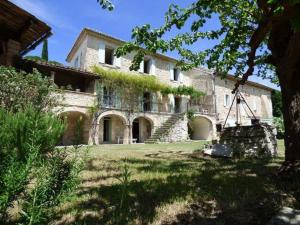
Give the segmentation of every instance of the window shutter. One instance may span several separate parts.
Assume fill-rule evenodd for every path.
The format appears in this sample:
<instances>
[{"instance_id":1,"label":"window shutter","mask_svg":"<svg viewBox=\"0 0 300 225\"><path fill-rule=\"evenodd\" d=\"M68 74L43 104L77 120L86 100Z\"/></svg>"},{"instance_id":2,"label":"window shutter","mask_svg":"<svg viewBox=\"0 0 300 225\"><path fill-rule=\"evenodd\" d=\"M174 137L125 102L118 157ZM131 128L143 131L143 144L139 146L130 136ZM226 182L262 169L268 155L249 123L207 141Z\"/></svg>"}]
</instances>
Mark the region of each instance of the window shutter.
<instances>
[{"instance_id":1,"label":"window shutter","mask_svg":"<svg viewBox=\"0 0 300 225\"><path fill-rule=\"evenodd\" d=\"M138 96L138 100L137 104L139 105L137 105L138 109L139 112L143 112L143 95L141 94L139 95Z\"/></svg>"},{"instance_id":2,"label":"window shutter","mask_svg":"<svg viewBox=\"0 0 300 225\"><path fill-rule=\"evenodd\" d=\"M151 65L150 74L155 75L156 75L156 64L155 66L156 62L155 59L151 59Z\"/></svg>"},{"instance_id":3,"label":"window shutter","mask_svg":"<svg viewBox=\"0 0 300 225\"><path fill-rule=\"evenodd\" d=\"M121 57L117 58L119 57L114 56L114 65L117 67L121 67Z\"/></svg>"},{"instance_id":4,"label":"window shutter","mask_svg":"<svg viewBox=\"0 0 300 225\"><path fill-rule=\"evenodd\" d=\"M174 80L174 66L171 64L169 64L169 70L170 80Z\"/></svg>"},{"instance_id":5,"label":"window shutter","mask_svg":"<svg viewBox=\"0 0 300 225\"><path fill-rule=\"evenodd\" d=\"M181 83L183 82L183 74L181 70L180 69L178 81Z\"/></svg>"},{"instance_id":6,"label":"window shutter","mask_svg":"<svg viewBox=\"0 0 300 225\"><path fill-rule=\"evenodd\" d=\"M151 95L152 97L151 102L152 100L152 110L150 111L157 112L158 112L157 97L156 93L152 93Z\"/></svg>"},{"instance_id":7,"label":"window shutter","mask_svg":"<svg viewBox=\"0 0 300 225\"><path fill-rule=\"evenodd\" d=\"M174 95L171 95L169 98L169 104L170 110L168 110L172 113L174 113L175 105L175 99Z\"/></svg>"},{"instance_id":8,"label":"window shutter","mask_svg":"<svg viewBox=\"0 0 300 225\"><path fill-rule=\"evenodd\" d=\"M253 104L253 111L257 111L257 108L256 99L254 99Z\"/></svg>"},{"instance_id":9,"label":"window shutter","mask_svg":"<svg viewBox=\"0 0 300 225\"><path fill-rule=\"evenodd\" d=\"M105 43L101 40L100 39L99 46L99 62L101 63L105 63Z\"/></svg>"},{"instance_id":10,"label":"window shutter","mask_svg":"<svg viewBox=\"0 0 300 225\"><path fill-rule=\"evenodd\" d=\"M140 62L140 67L139 72L143 73L144 71L144 60L142 60L141 64Z\"/></svg>"},{"instance_id":11,"label":"window shutter","mask_svg":"<svg viewBox=\"0 0 300 225\"><path fill-rule=\"evenodd\" d=\"M121 109L122 104L121 103L121 96L122 96L120 92L118 91L116 91L115 96L116 100L115 98L115 106L117 109Z\"/></svg>"}]
</instances>

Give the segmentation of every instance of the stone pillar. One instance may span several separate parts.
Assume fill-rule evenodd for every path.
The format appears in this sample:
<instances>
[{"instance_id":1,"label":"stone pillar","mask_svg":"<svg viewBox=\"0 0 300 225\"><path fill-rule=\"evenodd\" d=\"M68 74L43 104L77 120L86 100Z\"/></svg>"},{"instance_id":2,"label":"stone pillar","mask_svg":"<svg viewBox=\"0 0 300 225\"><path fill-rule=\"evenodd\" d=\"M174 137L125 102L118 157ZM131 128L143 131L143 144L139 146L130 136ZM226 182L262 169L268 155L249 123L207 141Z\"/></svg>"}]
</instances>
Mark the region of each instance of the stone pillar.
<instances>
[{"instance_id":1,"label":"stone pillar","mask_svg":"<svg viewBox=\"0 0 300 225\"><path fill-rule=\"evenodd\" d=\"M130 142L130 134L131 130L130 129L130 125L126 125L125 127L124 134L124 139L123 144L129 144Z\"/></svg>"},{"instance_id":2,"label":"stone pillar","mask_svg":"<svg viewBox=\"0 0 300 225\"><path fill-rule=\"evenodd\" d=\"M15 58L19 56L21 49L21 44L19 42L10 39L6 44L6 48L5 57L6 65L11 66L13 65L14 61Z\"/></svg>"},{"instance_id":3,"label":"stone pillar","mask_svg":"<svg viewBox=\"0 0 300 225\"><path fill-rule=\"evenodd\" d=\"M128 137L128 141L129 139L128 144L132 144L132 139L133 135L132 130L132 125L130 124L131 125L127 125L129 130L128 135L129 133Z\"/></svg>"}]
</instances>

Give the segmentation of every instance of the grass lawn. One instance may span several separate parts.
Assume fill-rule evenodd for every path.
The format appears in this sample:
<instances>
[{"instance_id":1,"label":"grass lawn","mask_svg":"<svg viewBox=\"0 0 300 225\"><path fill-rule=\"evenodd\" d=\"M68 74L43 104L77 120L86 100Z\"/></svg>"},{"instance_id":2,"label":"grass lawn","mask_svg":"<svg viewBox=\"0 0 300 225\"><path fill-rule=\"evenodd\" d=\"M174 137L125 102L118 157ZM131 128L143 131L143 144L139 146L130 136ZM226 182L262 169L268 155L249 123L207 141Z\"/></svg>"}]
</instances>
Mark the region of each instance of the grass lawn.
<instances>
[{"instance_id":1,"label":"grass lawn","mask_svg":"<svg viewBox=\"0 0 300 225\"><path fill-rule=\"evenodd\" d=\"M276 174L278 168L283 160L283 143L279 141L280 153L278 158L271 160L244 160L212 159L193 152L200 149L204 142L193 142L191 143L147 145L142 144L130 145L104 145L92 147L89 152L85 170L81 174L82 182L74 199L63 206L58 210L56 224L178 224L204 224L253 225L264 224L283 206L290 206L300 209L300 178L289 180L280 179Z\"/></svg>"}]
</instances>

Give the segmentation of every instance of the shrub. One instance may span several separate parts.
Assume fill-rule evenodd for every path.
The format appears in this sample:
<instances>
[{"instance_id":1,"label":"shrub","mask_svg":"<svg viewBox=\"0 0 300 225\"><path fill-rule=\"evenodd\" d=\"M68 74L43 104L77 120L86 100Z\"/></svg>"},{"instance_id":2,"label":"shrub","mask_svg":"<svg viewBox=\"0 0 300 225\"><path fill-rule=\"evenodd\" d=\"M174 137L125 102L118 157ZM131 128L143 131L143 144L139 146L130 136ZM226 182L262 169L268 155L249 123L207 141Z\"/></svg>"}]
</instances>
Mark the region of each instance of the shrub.
<instances>
[{"instance_id":1,"label":"shrub","mask_svg":"<svg viewBox=\"0 0 300 225\"><path fill-rule=\"evenodd\" d=\"M283 119L282 117L274 117L273 120L275 126L277 131L277 138L279 139L283 139L284 137L284 133L285 131Z\"/></svg>"},{"instance_id":2,"label":"shrub","mask_svg":"<svg viewBox=\"0 0 300 225\"><path fill-rule=\"evenodd\" d=\"M51 94L56 88L51 79L47 77L43 77L42 74L35 70L31 73L19 72L12 68L0 66L0 105L7 110L15 112L25 109L28 105L32 105L35 108L39 110L49 110L53 107L58 103L57 99Z\"/></svg>"},{"instance_id":3,"label":"shrub","mask_svg":"<svg viewBox=\"0 0 300 225\"><path fill-rule=\"evenodd\" d=\"M42 157L46 157L45 153L53 151L55 145L58 141L64 129L64 124L53 115L45 112L39 112L31 108L29 108L24 111L20 111L16 113L10 112L4 109L0 109L0 179L0 216L5 215L5 211L18 196L21 192L25 190L26 186L31 178L30 175L32 169L37 166Z\"/></svg>"},{"instance_id":4,"label":"shrub","mask_svg":"<svg viewBox=\"0 0 300 225\"><path fill-rule=\"evenodd\" d=\"M79 181L78 175L82 168L82 161L78 161L78 159L67 159L68 155L65 150L56 150L53 155L43 160L42 165L35 173L36 183L33 189L25 193L24 201L21 213L21 222L25 224L46 224L49 219L54 216L54 207L68 199L78 185Z\"/></svg>"},{"instance_id":5,"label":"shrub","mask_svg":"<svg viewBox=\"0 0 300 225\"><path fill-rule=\"evenodd\" d=\"M81 161L76 157L69 158L65 149L59 150L54 147L59 141L64 130L64 123L51 112L57 102L51 94L55 89L51 81L47 78L43 78L39 72L35 71L31 74L27 74L23 72L18 72L12 68L0 67L0 168L0 218L1 224L11 224L12 220L8 216L8 211L17 204L21 210L17 210L21 215L18 222L25 224L45 224L53 214L54 208L66 199L72 192L78 183L78 174L81 168Z\"/></svg>"}]
</instances>

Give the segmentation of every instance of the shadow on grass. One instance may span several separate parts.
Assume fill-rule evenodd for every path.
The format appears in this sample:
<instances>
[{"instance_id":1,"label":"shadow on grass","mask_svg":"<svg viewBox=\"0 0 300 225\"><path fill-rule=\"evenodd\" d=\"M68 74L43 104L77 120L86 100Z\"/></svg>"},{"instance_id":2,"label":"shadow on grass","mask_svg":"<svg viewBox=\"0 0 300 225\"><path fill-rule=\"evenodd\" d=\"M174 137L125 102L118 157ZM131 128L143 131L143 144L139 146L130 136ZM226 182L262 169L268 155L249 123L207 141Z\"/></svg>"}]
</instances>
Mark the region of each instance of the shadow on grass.
<instances>
[{"instance_id":1,"label":"shadow on grass","mask_svg":"<svg viewBox=\"0 0 300 225\"><path fill-rule=\"evenodd\" d=\"M299 190L300 178L288 180L281 180L275 175L279 164L261 160L249 160L235 161L224 159L193 158L188 160L161 160L135 159L126 159L129 169L134 168L139 173L149 174L154 173L162 173L166 176L156 178L150 177L137 181L131 179L126 189L126 194L124 198L124 186L118 182L111 184L81 188L78 193L78 198L84 199L72 205L72 209L76 209L78 213L75 217L76 224L150 224L155 218L157 207L162 206L180 199L192 198L194 202L187 212L178 214L175 220L162 222L162 224L203 224L254 225L265 224L284 204L299 208L300 195ZM204 203L208 201L214 201L216 205L211 208L215 213L205 211ZM95 215L91 214L81 215L85 211L97 211ZM92 170L96 170L93 164L88 164ZM71 209L67 209L61 214L68 213ZM82 198L85 196L94 196L90 198ZM116 173L116 177L121 176Z\"/></svg>"}]
</instances>

